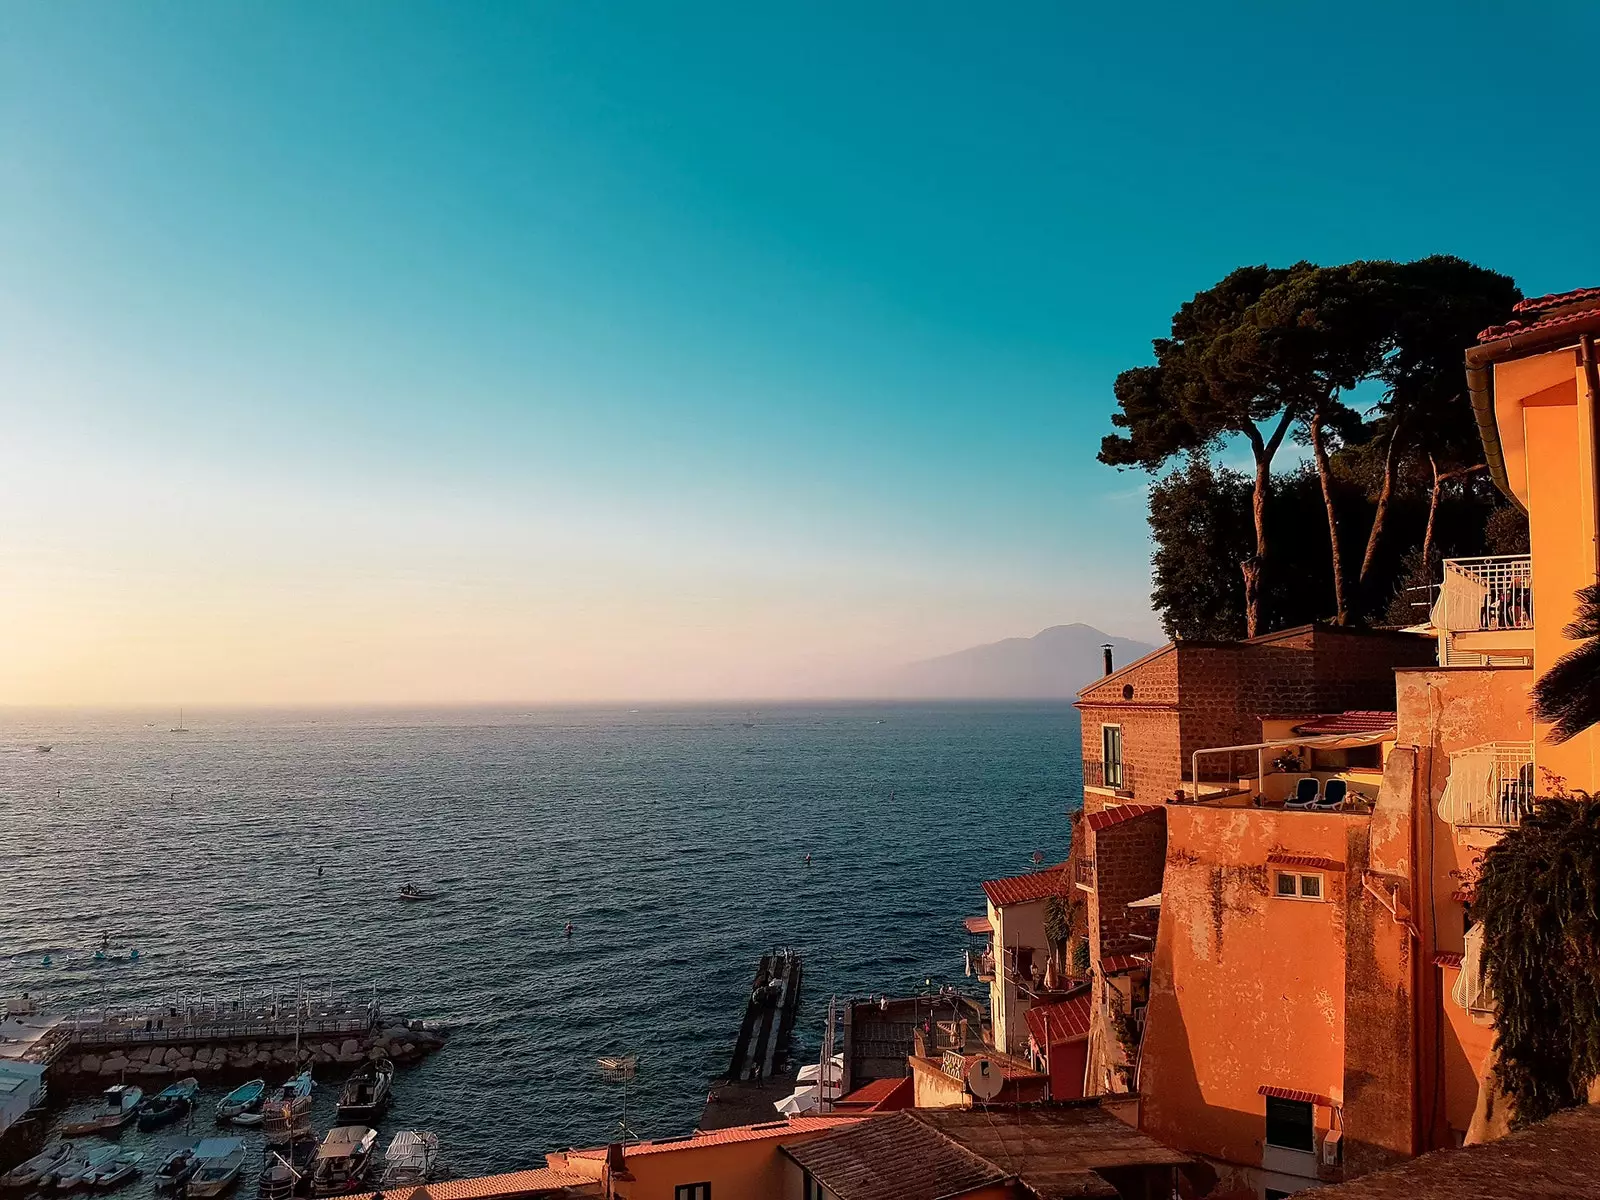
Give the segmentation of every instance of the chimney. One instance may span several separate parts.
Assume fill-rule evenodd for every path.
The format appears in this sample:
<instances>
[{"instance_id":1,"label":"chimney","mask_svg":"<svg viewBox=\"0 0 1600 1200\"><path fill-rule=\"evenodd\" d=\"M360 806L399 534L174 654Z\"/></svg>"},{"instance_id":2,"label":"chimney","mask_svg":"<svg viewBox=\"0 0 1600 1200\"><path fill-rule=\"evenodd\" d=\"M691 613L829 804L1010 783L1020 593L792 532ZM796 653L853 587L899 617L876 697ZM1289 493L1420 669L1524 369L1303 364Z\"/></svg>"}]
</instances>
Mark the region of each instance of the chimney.
<instances>
[{"instance_id":1,"label":"chimney","mask_svg":"<svg viewBox=\"0 0 1600 1200\"><path fill-rule=\"evenodd\" d=\"M1103 652L1104 670L1104 674L1108 676L1113 673L1113 647L1111 643L1106 643L1101 646Z\"/></svg>"},{"instance_id":2,"label":"chimney","mask_svg":"<svg viewBox=\"0 0 1600 1200\"><path fill-rule=\"evenodd\" d=\"M624 1145L620 1142L613 1142L607 1146L607 1165L610 1173L618 1173L624 1171Z\"/></svg>"}]
</instances>

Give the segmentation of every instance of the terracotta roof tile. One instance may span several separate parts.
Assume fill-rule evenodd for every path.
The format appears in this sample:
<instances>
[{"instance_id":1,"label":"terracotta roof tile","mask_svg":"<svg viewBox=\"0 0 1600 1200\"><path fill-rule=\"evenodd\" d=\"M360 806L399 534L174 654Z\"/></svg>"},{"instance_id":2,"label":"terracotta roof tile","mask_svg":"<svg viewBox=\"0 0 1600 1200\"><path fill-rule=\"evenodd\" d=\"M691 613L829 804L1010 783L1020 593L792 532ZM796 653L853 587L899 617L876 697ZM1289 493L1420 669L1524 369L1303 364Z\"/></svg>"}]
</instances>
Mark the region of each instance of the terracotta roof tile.
<instances>
[{"instance_id":1,"label":"terracotta roof tile","mask_svg":"<svg viewBox=\"0 0 1600 1200\"><path fill-rule=\"evenodd\" d=\"M1436 966L1460 969L1463 963L1463 955L1459 953L1441 951L1435 954L1433 961Z\"/></svg>"},{"instance_id":2,"label":"terracotta roof tile","mask_svg":"<svg viewBox=\"0 0 1600 1200\"><path fill-rule=\"evenodd\" d=\"M1600 287L1589 287L1524 299L1513 306L1512 312L1519 314L1540 312L1574 303L1593 300L1600 301Z\"/></svg>"},{"instance_id":3,"label":"terracotta roof tile","mask_svg":"<svg viewBox=\"0 0 1600 1200\"><path fill-rule=\"evenodd\" d=\"M432 1182L419 1187L394 1189L383 1193L386 1200L495 1200L502 1197L509 1198L596 1184L592 1178L546 1167L489 1176ZM345 1200L370 1200L374 1193L363 1193L346 1197Z\"/></svg>"},{"instance_id":4,"label":"terracotta roof tile","mask_svg":"<svg viewBox=\"0 0 1600 1200\"><path fill-rule=\"evenodd\" d=\"M1030 874L986 881L981 885L990 902L998 907L1043 899L1049 896L1061 894L1071 885L1065 871L1066 864L1062 863Z\"/></svg>"},{"instance_id":5,"label":"terracotta roof tile","mask_svg":"<svg viewBox=\"0 0 1600 1200\"><path fill-rule=\"evenodd\" d=\"M1105 808L1087 816L1086 821L1091 831L1098 831L1123 822L1149 813L1164 811L1164 805L1136 803L1137 804L1122 804Z\"/></svg>"},{"instance_id":6,"label":"terracotta roof tile","mask_svg":"<svg viewBox=\"0 0 1600 1200\"><path fill-rule=\"evenodd\" d=\"M914 1080L909 1076L874 1080L834 1102L836 1111L848 1107L852 1107L871 1112L892 1111L912 1106L914 1095Z\"/></svg>"},{"instance_id":7,"label":"terracotta roof tile","mask_svg":"<svg viewBox=\"0 0 1600 1200\"><path fill-rule=\"evenodd\" d=\"M1321 715L1293 727L1293 733L1308 735L1319 735L1380 732L1396 727L1397 715L1394 711L1370 710L1351 710L1339 713Z\"/></svg>"},{"instance_id":8,"label":"terracotta roof tile","mask_svg":"<svg viewBox=\"0 0 1600 1200\"><path fill-rule=\"evenodd\" d=\"M1091 1030L1092 996L1087 991L1070 999L1029 1008L1024 1017L1037 1045L1048 1051L1049 1046L1086 1037Z\"/></svg>"},{"instance_id":9,"label":"terracotta roof tile","mask_svg":"<svg viewBox=\"0 0 1600 1200\"><path fill-rule=\"evenodd\" d=\"M1149 958L1145 955L1119 954L1102 958L1101 972L1107 975L1118 974L1128 971L1149 967Z\"/></svg>"},{"instance_id":10,"label":"terracotta roof tile","mask_svg":"<svg viewBox=\"0 0 1600 1200\"><path fill-rule=\"evenodd\" d=\"M1343 872L1346 868L1344 863L1326 857L1278 852L1272 852L1267 857L1267 863L1273 865L1284 865L1329 871Z\"/></svg>"},{"instance_id":11,"label":"terracotta roof tile","mask_svg":"<svg viewBox=\"0 0 1600 1200\"><path fill-rule=\"evenodd\" d=\"M783 1152L796 1161L833 1195L845 1200L936 1200L1004 1182L1007 1172L940 1134L908 1111L870 1121L846 1133L831 1135L786 1148Z\"/></svg>"},{"instance_id":12,"label":"terracotta roof tile","mask_svg":"<svg viewBox=\"0 0 1600 1200\"><path fill-rule=\"evenodd\" d=\"M1597 313L1592 308L1579 311L1566 313L1526 322L1514 320L1503 325L1489 327L1478 335L1480 343L1488 343L1510 336L1540 330L1553 330L1568 325L1577 325L1594 321Z\"/></svg>"},{"instance_id":13,"label":"terracotta roof tile","mask_svg":"<svg viewBox=\"0 0 1600 1200\"><path fill-rule=\"evenodd\" d=\"M992 924L986 916L970 916L963 919L963 924L967 932L974 935L991 934L993 930Z\"/></svg>"},{"instance_id":14,"label":"terracotta roof tile","mask_svg":"<svg viewBox=\"0 0 1600 1200\"><path fill-rule=\"evenodd\" d=\"M726 1144L784 1138L792 1135L827 1130L860 1120L859 1116L853 1115L795 1116L783 1120L733 1127L695 1134L684 1138L648 1142L628 1146L625 1151L625 1158Z\"/></svg>"},{"instance_id":15,"label":"terracotta roof tile","mask_svg":"<svg viewBox=\"0 0 1600 1200\"><path fill-rule=\"evenodd\" d=\"M1278 1087L1270 1085L1263 1085L1257 1089L1259 1095L1315 1104L1327 1107L1333 1107L1334 1103L1330 1098L1308 1091Z\"/></svg>"}]
</instances>

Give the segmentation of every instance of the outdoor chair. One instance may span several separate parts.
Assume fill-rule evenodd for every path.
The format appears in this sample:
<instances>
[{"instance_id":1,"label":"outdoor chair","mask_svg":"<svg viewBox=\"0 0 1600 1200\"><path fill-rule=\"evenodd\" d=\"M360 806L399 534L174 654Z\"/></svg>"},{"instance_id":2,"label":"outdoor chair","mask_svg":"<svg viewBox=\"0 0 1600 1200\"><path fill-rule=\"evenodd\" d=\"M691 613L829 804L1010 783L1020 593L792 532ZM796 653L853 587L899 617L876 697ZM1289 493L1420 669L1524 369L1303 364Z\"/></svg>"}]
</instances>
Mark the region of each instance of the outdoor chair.
<instances>
[{"instance_id":1,"label":"outdoor chair","mask_svg":"<svg viewBox=\"0 0 1600 1200\"><path fill-rule=\"evenodd\" d=\"M1313 806L1319 811L1330 811L1339 809L1343 806L1348 790L1348 784L1343 779L1329 779L1324 787L1322 798Z\"/></svg>"},{"instance_id":2,"label":"outdoor chair","mask_svg":"<svg viewBox=\"0 0 1600 1200\"><path fill-rule=\"evenodd\" d=\"M1285 802L1285 807L1289 809L1309 809L1317 803L1319 791L1319 781L1314 777L1307 776L1297 780L1295 795Z\"/></svg>"}]
</instances>

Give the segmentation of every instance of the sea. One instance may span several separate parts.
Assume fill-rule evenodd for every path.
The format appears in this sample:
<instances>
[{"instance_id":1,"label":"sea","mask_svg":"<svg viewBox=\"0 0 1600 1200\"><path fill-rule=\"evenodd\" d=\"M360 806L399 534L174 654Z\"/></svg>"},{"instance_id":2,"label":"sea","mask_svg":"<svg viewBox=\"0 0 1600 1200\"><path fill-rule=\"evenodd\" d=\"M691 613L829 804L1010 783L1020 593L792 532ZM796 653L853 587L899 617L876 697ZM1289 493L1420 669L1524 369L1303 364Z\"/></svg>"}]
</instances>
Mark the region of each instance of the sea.
<instances>
[{"instance_id":1,"label":"sea","mask_svg":"<svg viewBox=\"0 0 1600 1200\"><path fill-rule=\"evenodd\" d=\"M177 713L0 711L0 998L26 992L57 1008L144 1003L168 996L328 990L449 1027L445 1049L401 1073L386 1128L429 1128L441 1137L443 1173L457 1177L540 1166L545 1150L606 1142L622 1117L639 1137L679 1136L694 1129L712 1080L726 1069L759 955L775 947L796 947L806 968L797 1037L801 1054L816 1054L829 997L980 989L964 972L962 916L984 912L980 882L1066 856L1069 812L1081 800L1078 716L1069 704L1040 702L531 709L204 711ZM639 1066L626 1094L597 1071L597 1057L633 1054ZM406 881L439 894L431 903L400 904L395 893ZM331 1123L334 1086L322 1087L319 1129ZM92 952L109 936L117 961L96 963Z\"/></svg>"}]
</instances>

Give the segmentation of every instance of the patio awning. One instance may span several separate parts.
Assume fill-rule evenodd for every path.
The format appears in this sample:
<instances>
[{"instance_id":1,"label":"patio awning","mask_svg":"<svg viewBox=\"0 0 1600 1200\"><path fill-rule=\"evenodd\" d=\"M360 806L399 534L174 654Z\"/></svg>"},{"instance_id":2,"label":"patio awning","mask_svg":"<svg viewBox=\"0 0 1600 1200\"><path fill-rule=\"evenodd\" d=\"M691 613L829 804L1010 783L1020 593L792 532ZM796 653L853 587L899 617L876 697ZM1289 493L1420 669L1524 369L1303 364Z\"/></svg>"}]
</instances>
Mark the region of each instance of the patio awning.
<instances>
[{"instance_id":1,"label":"patio awning","mask_svg":"<svg viewBox=\"0 0 1600 1200\"><path fill-rule=\"evenodd\" d=\"M1195 756L1294 747L1314 749L1344 749L1380 744L1385 741L1394 740L1396 733L1395 727L1391 726L1386 729L1347 734L1313 735L1274 739L1261 742L1233 746L1209 747L1194 751Z\"/></svg>"},{"instance_id":2,"label":"patio awning","mask_svg":"<svg viewBox=\"0 0 1600 1200\"><path fill-rule=\"evenodd\" d=\"M1124 907L1143 909L1160 909L1162 901L1162 892L1157 893L1127 903Z\"/></svg>"},{"instance_id":3,"label":"patio awning","mask_svg":"<svg viewBox=\"0 0 1600 1200\"><path fill-rule=\"evenodd\" d=\"M970 916L963 919L964 927L969 934L978 935L992 934L992 924L986 916Z\"/></svg>"}]
</instances>

